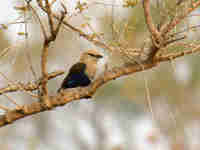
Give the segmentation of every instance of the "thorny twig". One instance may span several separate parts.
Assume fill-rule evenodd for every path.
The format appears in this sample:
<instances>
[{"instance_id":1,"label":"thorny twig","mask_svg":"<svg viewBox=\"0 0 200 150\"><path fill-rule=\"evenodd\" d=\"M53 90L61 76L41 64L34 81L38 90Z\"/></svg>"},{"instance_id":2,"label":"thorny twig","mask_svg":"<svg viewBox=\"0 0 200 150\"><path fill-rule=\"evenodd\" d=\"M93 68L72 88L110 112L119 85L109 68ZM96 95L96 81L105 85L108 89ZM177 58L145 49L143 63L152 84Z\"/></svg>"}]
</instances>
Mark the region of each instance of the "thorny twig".
<instances>
[{"instance_id":1,"label":"thorny twig","mask_svg":"<svg viewBox=\"0 0 200 150\"><path fill-rule=\"evenodd\" d=\"M19 83L11 84L6 87L2 88L0 88L0 95L7 93L21 91L21 90L30 91L39 90L37 89L41 86L42 78L38 79L37 81L26 83L27 84ZM56 72L49 73L48 76L48 80L52 79L58 76L63 74L65 72L63 71L54 71Z\"/></svg>"},{"instance_id":2,"label":"thorny twig","mask_svg":"<svg viewBox=\"0 0 200 150\"><path fill-rule=\"evenodd\" d=\"M170 40L170 38L171 36L167 34L173 29L186 17L193 11L200 6L200 1L194 2L192 5L192 7L188 8L184 14L179 16L174 17L172 21L170 21L170 23L162 25L159 31L153 23L151 14L150 13L150 0L143 0L144 15L145 17L146 23L151 34L152 38L152 42L153 46L149 49L150 51L149 60L154 60L152 59L160 49L161 48L162 48L173 42L184 39L185 37L178 38L174 40Z\"/></svg>"},{"instance_id":3,"label":"thorny twig","mask_svg":"<svg viewBox=\"0 0 200 150\"><path fill-rule=\"evenodd\" d=\"M193 2L192 7L188 8L184 14L176 17L168 24L163 27L161 32L162 34L163 35L164 35L168 33L173 29L181 22L185 19L185 16L186 18L189 14L200 6L200 1L198 1L194 3Z\"/></svg>"}]
</instances>

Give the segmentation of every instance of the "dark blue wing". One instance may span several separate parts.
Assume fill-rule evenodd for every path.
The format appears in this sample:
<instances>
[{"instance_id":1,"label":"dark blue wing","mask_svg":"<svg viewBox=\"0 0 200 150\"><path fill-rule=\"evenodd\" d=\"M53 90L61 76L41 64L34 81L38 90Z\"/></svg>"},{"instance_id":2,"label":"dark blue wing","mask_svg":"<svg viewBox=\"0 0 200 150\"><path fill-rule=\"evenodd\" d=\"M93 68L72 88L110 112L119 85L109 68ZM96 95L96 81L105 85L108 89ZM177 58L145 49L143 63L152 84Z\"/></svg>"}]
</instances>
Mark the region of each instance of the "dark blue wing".
<instances>
[{"instance_id":1,"label":"dark blue wing","mask_svg":"<svg viewBox=\"0 0 200 150\"><path fill-rule=\"evenodd\" d=\"M86 64L78 62L78 63L75 64L70 68L69 73L65 78L63 81L61 86L59 90L58 89L58 93L61 89L72 88L81 87L88 86L91 82L89 78L85 73L86 68Z\"/></svg>"},{"instance_id":2,"label":"dark blue wing","mask_svg":"<svg viewBox=\"0 0 200 150\"><path fill-rule=\"evenodd\" d=\"M74 73L70 73L64 80L61 86L61 88L66 89L66 88L70 88L81 87L88 86L91 82L87 75L83 72L72 72Z\"/></svg>"}]
</instances>

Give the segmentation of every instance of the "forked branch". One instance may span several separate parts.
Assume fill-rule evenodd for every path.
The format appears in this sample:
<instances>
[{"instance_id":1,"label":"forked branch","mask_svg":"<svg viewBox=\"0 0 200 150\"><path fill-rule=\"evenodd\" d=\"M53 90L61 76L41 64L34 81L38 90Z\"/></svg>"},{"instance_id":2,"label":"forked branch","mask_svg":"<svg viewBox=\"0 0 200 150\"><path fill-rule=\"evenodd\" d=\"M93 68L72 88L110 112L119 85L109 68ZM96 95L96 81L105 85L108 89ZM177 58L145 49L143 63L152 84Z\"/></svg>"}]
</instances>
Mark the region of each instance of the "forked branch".
<instances>
[{"instance_id":1,"label":"forked branch","mask_svg":"<svg viewBox=\"0 0 200 150\"><path fill-rule=\"evenodd\" d=\"M99 87L110 81L120 77L123 76L136 73L136 72L140 72L155 67L161 63L162 62L170 61L185 55L183 54L189 54L200 51L200 45L199 45L194 48L195 49L185 51L184 53L176 53L178 54L171 56L173 55L160 56L156 58L154 62L150 63L144 63L142 66L137 64L128 66L123 66L114 68L111 70L107 71L101 76L97 79L89 86L85 88L77 88L65 90L58 94L54 96L50 96L49 99L51 103L52 107L50 108L56 108L54 107L62 106L73 101L88 97L92 97L95 93ZM29 105L24 106L19 109L7 110L6 114L0 116L0 127L7 125L14 122L15 121L24 118L24 117L38 113L49 110L49 107L42 102L38 101L33 103Z\"/></svg>"}]
</instances>

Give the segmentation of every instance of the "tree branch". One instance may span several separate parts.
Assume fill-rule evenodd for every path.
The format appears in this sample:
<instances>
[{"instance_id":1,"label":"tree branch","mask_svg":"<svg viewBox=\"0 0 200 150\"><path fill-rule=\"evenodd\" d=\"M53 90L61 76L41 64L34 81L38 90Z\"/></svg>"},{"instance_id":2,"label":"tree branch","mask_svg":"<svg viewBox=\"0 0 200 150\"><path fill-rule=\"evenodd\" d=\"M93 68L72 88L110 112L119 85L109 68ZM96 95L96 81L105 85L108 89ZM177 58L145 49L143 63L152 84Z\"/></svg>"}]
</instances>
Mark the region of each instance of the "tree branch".
<instances>
[{"instance_id":1,"label":"tree branch","mask_svg":"<svg viewBox=\"0 0 200 150\"><path fill-rule=\"evenodd\" d=\"M59 22L56 28L54 28L54 24L55 24L53 20L51 7L49 1L47 0L45 0L45 7L43 4L41 0L37 0L37 3L40 8L47 14L49 28L50 32L50 36L49 37L45 37L43 44L43 46L41 58L41 69L43 80L42 78L41 84L42 90L41 97L42 95L41 99L50 109L51 105L51 104L49 100L47 84L48 80L47 63L48 49L50 45L51 42L56 40L56 38L61 27L63 21L67 12L65 7L62 4L64 11L61 11L61 18L59 18Z\"/></svg>"},{"instance_id":2,"label":"tree branch","mask_svg":"<svg viewBox=\"0 0 200 150\"><path fill-rule=\"evenodd\" d=\"M51 101L52 108L64 105L70 102L84 98L93 96L99 87L110 81L120 77L123 76L132 74L156 67L158 65L162 62L170 61L177 58L184 56L185 54L189 54L200 51L200 45L198 45L193 49L178 53L172 57L172 55L160 56L156 57L154 61L150 63L148 62L141 65L137 64L126 66L117 67L107 71L101 76L97 79L89 86L84 88L80 88L68 89L61 92L54 96L49 97L50 103ZM23 107L16 109L12 110L8 110L5 114L0 116L0 127L2 127L12 123L15 121L34 114L49 110L49 107L42 102L38 101L33 103L29 105L24 105Z\"/></svg>"},{"instance_id":3,"label":"tree branch","mask_svg":"<svg viewBox=\"0 0 200 150\"><path fill-rule=\"evenodd\" d=\"M152 35L154 39L155 40L159 40L161 38L160 35L159 31L157 29L153 23L153 22L150 12L150 0L143 0L143 4L144 12L145 19L148 29Z\"/></svg>"},{"instance_id":4,"label":"tree branch","mask_svg":"<svg viewBox=\"0 0 200 150\"><path fill-rule=\"evenodd\" d=\"M22 89L27 91L31 91L38 90L40 85L41 85L42 78L39 79L39 80L32 82L30 82L26 84L20 83L9 85L6 87L0 89L0 95L7 93L21 91ZM54 71L56 72L49 73L48 76L48 80L52 79L58 76L63 74L65 72L63 71Z\"/></svg>"},{"instance_id":5,"label":"tree branch","mask_svg":"<svg viewBox=\"0 0 200 150\"><path fill-rule=\"evenodd\" d=\"M188 8L184 14L180 16L175 17L171 22L163 27L162 28L161 32L163 36L164 35L167 33L168 33L173 29L184 19L185 19L185 16L186 18L189 14L200 6L200 1L198 1L194 3L193 2L192 7Z\"/></svg>"}]
</instances>

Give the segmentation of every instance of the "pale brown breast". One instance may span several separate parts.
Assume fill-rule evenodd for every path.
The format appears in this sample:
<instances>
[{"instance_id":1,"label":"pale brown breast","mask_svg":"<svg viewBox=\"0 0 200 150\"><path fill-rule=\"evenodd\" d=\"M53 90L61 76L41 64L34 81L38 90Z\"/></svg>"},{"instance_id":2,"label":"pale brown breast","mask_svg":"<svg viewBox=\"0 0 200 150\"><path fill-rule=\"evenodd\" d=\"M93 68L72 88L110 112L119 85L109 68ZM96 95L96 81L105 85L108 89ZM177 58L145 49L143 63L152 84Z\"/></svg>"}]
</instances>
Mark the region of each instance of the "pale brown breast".
<instances>
[{"instance_id":1,"label":"pale brown breast","mask_svg":"<svg viewBox=\"0 0 200 150\"><path fill-rule=\"evenodd\" d=\"M86 64L87 68L86 66L86 73L89 77L92 81L95 77L96 72L97 68L97 62L89 61L88 59L88 62Z\"/></svg>"}]
</instances>

